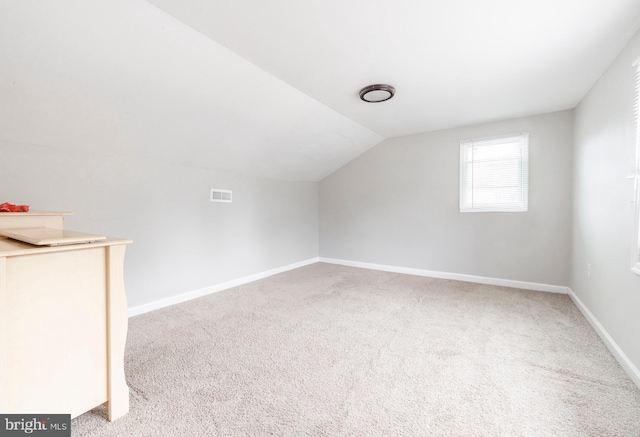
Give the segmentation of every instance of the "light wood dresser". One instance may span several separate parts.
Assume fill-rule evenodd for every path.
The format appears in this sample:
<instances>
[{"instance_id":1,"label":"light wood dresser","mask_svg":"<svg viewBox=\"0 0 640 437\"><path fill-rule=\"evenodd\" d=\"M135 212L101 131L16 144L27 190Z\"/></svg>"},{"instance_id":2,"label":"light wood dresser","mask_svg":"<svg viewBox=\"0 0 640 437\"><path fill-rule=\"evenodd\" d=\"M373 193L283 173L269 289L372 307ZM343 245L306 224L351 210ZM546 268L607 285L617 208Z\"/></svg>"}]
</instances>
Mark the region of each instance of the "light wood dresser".
<instances>
[{"instance_id":1,"label":"light wood dresser","mask_svg":"<svg viewBox=\"0 0 640 437\"><path fill-rule=\"evenodd\" d=\"M70 414L73 418L103 403L107 408L110 422L124 415L129 411L129 392L124 373L124 354L128 323L123 271L125 249L130 240L107 238L97 242L54 246L37 246L0 236L0 412L22 414L39 413ZM0 213L0 233L4 229L47 228L64 229L64 216L69 213Z\"/></svg>"}]
</instances>

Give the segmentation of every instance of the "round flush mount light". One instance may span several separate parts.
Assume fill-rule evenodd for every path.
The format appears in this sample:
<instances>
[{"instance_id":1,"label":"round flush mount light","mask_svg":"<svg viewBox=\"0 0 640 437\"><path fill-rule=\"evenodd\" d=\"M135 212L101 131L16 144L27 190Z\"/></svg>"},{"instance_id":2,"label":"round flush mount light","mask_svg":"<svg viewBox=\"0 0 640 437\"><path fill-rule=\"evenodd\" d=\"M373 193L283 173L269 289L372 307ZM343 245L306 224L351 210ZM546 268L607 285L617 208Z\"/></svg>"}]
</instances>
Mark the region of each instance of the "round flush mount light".
<instances>
[{"instance_id":1,"label":"round flush mount light","mask_svg":"<svg viewBox=\"0 0 640 437\"><path fill-rule=\"evenodd\" d=\"M359 95L361 99L366 102L372 103L376 103L385 101L390 99L394 96L395 92L395 88L392 86L384 84L374 84L366 87L359 91Z\"/></svg>"}]
</instances>

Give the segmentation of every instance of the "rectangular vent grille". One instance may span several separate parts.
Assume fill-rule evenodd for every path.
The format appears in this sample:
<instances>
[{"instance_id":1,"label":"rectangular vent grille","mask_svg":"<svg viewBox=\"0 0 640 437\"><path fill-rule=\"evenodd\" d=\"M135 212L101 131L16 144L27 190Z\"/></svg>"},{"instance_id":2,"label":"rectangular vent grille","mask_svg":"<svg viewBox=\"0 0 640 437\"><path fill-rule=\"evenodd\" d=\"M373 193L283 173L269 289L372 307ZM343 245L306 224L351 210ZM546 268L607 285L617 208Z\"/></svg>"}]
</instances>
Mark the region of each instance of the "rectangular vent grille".
<instances>
[{"instance_id":1,"label":"rectangular vent grille","mask_svg":"<svg viewBox=\"0 0 640 437\"><path fill-rule=\"evenodd\" d=\"M217 202L232 203L232 191L230 190L215 189L211 189L210 201L213 202Z\"/></svg>"}]
</instances>

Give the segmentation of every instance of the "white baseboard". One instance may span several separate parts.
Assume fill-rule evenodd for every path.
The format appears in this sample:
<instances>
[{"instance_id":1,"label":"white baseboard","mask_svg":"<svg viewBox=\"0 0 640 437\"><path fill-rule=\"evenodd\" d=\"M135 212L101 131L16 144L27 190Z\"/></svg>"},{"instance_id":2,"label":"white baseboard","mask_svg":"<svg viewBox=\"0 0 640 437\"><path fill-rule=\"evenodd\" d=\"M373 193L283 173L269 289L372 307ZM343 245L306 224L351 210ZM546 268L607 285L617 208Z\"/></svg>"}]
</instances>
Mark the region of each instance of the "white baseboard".
<instances>
[{"instance_id":1,"label":"white baseboard","mask_svg":"<svg viewBox=\"0 0 640 437\"><path fill-rule=\"evenodd\" d=\"M319 258L314 258L284 266L263 272L218 284L204 288L188 292L129 308L127 314L131 317L149 312L161 308L180 303L227 289L235 287L281 273L301 267L319 262Z\"/></svg>"},{"instance_id":2,"label":"white baseboard","mask_svg":"<svg viewBox=\"0 0 640 437\"><path fill-rule=\"evenodd\" d=\"M486 277L455 273L451 273L376 264L328 258L318 257L248 276L177 295L129 308L128 312L129 318L158 309L204 296L220 291L238 286L301 267L320 262L384 271L445 279L455 280L523 289L568 294L568 287L512 280Z\"/></svg>"},{"instance_id":3,"label":"white baseboard","mask_svg":"<svg viewBox=\"0 0 640 437\"><path fill-rule=\"evenodd\" d=\"M402 267L376 264L320 257L320 262L383 271L408 274L412 275L454 280L484 284L502 286L521 289L550 292L564 294L568 294L568 287L564 286L551 285L513 280L461 274Z\"/></svg>"},{"instance_id":4,"label":"white baseboard","mask_svg":"<svg viewBox=\"0 0 640 437\"><path fill-rule=\"evenodd\" d=\"M640 371L629 359L615 341L608 333L599 321L574 292L570 287L568 290L569 296L593 328L621 366L636 385L640 389Z\"/></svg>"},{"instance_id":5,"label":"white baseboard","mask_svg":"<svg viewBox=\"0 0 640 437\"><path fill-rule=\"evenodd\" d=\"M640 388L640 371L629 359L598 320L569 287L471 275L376 264L320 257L318 257L263 272L163 299L130 308L127 314L131 317L179 303L245 284L291 270L319 262L391 272L476 283L539 291L568 294L574 303L599 336L634 383Z\"/></svg>"}]
</instances>

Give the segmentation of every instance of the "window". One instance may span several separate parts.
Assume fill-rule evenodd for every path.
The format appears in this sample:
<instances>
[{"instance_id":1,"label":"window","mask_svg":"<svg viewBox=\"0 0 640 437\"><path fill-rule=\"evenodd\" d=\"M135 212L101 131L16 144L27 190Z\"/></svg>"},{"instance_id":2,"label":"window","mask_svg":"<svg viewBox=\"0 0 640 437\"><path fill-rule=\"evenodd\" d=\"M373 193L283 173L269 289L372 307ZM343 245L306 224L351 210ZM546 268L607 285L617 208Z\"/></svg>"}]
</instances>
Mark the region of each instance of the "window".
<instances>
[{"instance_id":1,"label":"window","mask_svg":"<svg viewBox=\"0 0 640 437\"><path fill-rule=\"evenodd\" d=\"M461 141L460 152L460 212L496 211L509 212L528 211L528 132L514 135Z\"/></svg>"},{"instance_id":2,"label":"window","mask_svg":"<svg viewBox=\"0 0 640 437\"><path fill-rule=\"evenodd\" d=\"M640 171L640 118L638 113L640 109L640 58L632 65L635 69L635 96L634 113L636 132L636 154L633 172L630 177L634 179L635 201L634 240L633 238L632 261L632 266L631 270L640 275L640 185L639 187Z\"/></svg>"}]
</instances>

